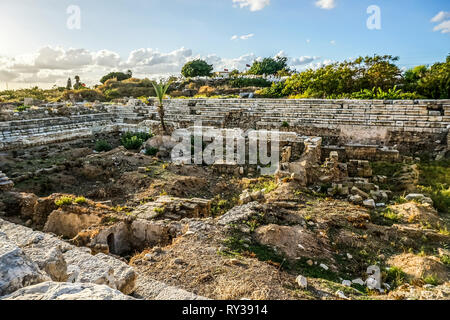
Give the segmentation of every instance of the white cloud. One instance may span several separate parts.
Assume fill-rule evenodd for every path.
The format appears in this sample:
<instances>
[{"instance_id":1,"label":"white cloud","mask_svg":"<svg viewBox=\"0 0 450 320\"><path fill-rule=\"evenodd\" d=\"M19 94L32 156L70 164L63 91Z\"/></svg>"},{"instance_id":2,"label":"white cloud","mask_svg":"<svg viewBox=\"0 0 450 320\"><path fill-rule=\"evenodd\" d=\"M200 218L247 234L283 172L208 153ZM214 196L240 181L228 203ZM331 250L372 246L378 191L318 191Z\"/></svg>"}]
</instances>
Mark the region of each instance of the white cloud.
<instances>
[{"instance_id":1,"label":"white cloud","mask_svg":"<svg viewBox=\"0 0 450 320\"><path fill-rule=\"evenodd\" d=\"M336 7L336 1L334 0L317 0L315 3L316 6L322 9L324 9L328 10L332 9Z\"/></svg>"},{"instance_id":2,"label":"white cloud","mask_svg":"<svg viewBox=\"0 0 450 320\"><path fill-rule=\"evenodd\" d=\"M336 41L335 40L331 40L330 43L331 45L335 45L336 43Z\"/></svg>"},{"instance_id":3,"label":"white cloud","mask_svg":"<svg viewBox=\"0 0 450 320\"><path fill-rule=\"evenodd\" d=\"M262 57L250 53L237 57L226 58L215 54L204 55L194 54L190 48L181 48L168 52L162 52L156 49L148 48L137 49L130 52L128 56L122 57L115 52L107 50L93 51L82 49L65 49L61 47L51 47L47 46L34 53L12 57L0 56L0 85L4 86L6 81L10 87L22 87L32 85L37 85L44 88L52 87L54 85L65 86L68 77L81 76L81 81L90 86L98 84L101 77L110 72L132 70L134 76L140 78L158 78L173 75L180 75L181 68L188 61L200 58L214 65L214 70L218 71L226 69L232 70L237 69L241 71L246 69L246 65L250 65L255 61L261 61ZM318 61L319 57L306 56L288 57L288 65L294 69L300 69ZM282 51L275 56L288 56ZM250 38L249 34L237 38Z\"/></svg>"},{"instance_id":4,"label":"white cloud","mask_svg":"<svg viewBox=\"0 0 450 320\"><path fill-rule=\"evenodd\" d=\"M257 11L261 10L267 6L270 5L270 0L233 0L233 3L235 7L240 6L238 7L243 8L248 7L250 11Z\"/></svg>"},{"instance_id":5,"label":"white cloud","mask_svg":"<svg viewBox=\"0 0 450 320\"><path fill-rule=\"evenodd\" d=\"M436 23L441 21L447 18L450 18L450 12L440 11L437 15L432 18L431 21L432 22Z\"/></svg>"},{"instance_id":6,"label":"white cloud","mask_svg":"<svg viewBox=\"0 0 450 320\"><path fill-rule=\"evenodd\" d=\"M121 59L119 55L117 53L107 50L102 50L98 52L93 54L93 58L95 63L100 66L111 67L117 67L119 64Z\"/></svg>"},{"instance_id":7,"label":"white cloud","mask_svg":"<svg viewBox=\"0 0 450 320\"><path fill-rule=\"evenodd\" d=\"M19 75L18 73L4 70L0 70L0 81L2 81L6 82L11 81L19 77Z\"/></svg>"},{"instance_id":8,"label":"white cloud","mask_svg":"<svg viewBox=\"0 0 450 320\"><path fill-rule=\"evenodd\" d=\"M239 40L237 39L243 40L247 40L255 36L254 35L253 33L250 34L238 36L239 35L233 35L231 38L231 40Z\"/></svg>"},{"instance_id":9,"label":"white cloud","mask_svg":"<svg viewBox=\"0 0 450 320\"><path fill-rule=\"evenodd\" d=\"M446 33L450 33L450 12L440 11L438 14L431 19L431 22L436 23L441 22L433 28L433 31L438 32L440 32L444 34Z\"/></svg>"},{"instance_id":10,"label":"white cloud","mask_svg":"<svg viewBox=\"0 0 450 320\"><path fill-rule=\"evenodd\" d=\"M433 31L440 31L440 32L445 34L446 33L450 33L450 20L447 20L434 27Z\"/></svg>"}]
</instances>

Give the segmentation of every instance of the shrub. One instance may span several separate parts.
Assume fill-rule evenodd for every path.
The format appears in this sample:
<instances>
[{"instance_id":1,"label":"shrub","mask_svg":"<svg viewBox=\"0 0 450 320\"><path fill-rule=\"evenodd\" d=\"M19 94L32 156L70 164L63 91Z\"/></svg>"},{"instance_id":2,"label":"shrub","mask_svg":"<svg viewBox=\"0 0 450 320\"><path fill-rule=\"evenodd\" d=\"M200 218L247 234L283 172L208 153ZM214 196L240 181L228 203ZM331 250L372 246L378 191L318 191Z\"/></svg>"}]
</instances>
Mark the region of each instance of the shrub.
<instances>
[{"instance_id":1,"label":"shrub","mask_svg":"<svg viewBox=\"0 0 450 320\"><path fill-rule=\"evenodd\" d=\"M289 128L290 125L289 124L287 121L283 121L281 125L282 128Z\"/></svg>"},{"instance_id":2,"label":"shrub","mask_svg":"<svg viewBox=\"0 0 450 320\"><path fill-rule=\"evenodd\" d=\"M95 145L94 151L101 152L108 151L112 150L112 147L107 141L103 140L98 140Z\"/></svg>"},{"instance_id":3,"label":"shrub","mask_svg":"<svg viewBox=\"0 0 450 320\"><path fill-rule=\"evenodd\" d=\"M59 207L67 205L71 205L72 204L74 199L72 197L68 196L62 196L62 197L56 200L55 199L55 204Z\"/></svg>"},{"instance_id":4,"label":"shrub","mask_svg":"<svg viewBox=\"0 0 450 320\"><path fill-rule=\"evenodd\" d=\"M152 84L149 79L142 79L130 78L122 81L118 81L115 79L109 79L102 85L97 88L104 96L105 100L109 101L125 97L144 97L155 96L155 92Z\"/></svg>"},{"instance_id":5,"label":"shrub","mask_svg":"<svg viewBox=\"0 0 450 320\"><path fill-rule=\"evenodd\" d=\"M140 148L145 141L152 137L151 133L140 132L136 133L127 132L122 135L121 139L121 143L126 149L131 150L136 150Z\"/></svg>"},{"instance_id":6,"label":"shrub","mask_svg":"<svg viewBox=\"0 0 450 320\"><path fill-rule=\"evenodd\" d=\"M232 87L236 88L251 87L270 87L273 83L263 78L236 78L229 81L229 85Z\"/></svg>"},{"instance_id":7,"label":"shrub","mask_svg":"<svg viewBox=\"0 0 450 320\"><path fill-rule=\"evenodd\" d=\"M146 148L145 153L148 156L155 156L158 152L159 151L158 148L150 147L148 148Z\"/></svg>"},{"instance_id":8,"label":"shrub","mask_svg":"<svg viewBox=\"0 0 450 320\"><path fill-rule=\"evenodd\" d=\"M126 80L132 77L132 74L130 70L126 73L120 72L112 72L102 77L100 81L103 85L107 80L112 79L116 79L117 81L121 81Z\"/></svg>"},{"instance_id":9,"label":"shrub","mask_svg":"<svg viewBox=\"0 0 450 320\"><path fill-rule=\"evenodd\" d=\"M270 87L259 90L254 93L258 96L260 96L266 98L280 98L284 96L283 92L284 86L284 82L279 82L277 83L273 83Z\"/></svg>"},{"instance_id":10,"label":"shrub","mask_svg":"<svg viewBox=\"0 0 450 320\"><path fill-rule=\"evenodd\" d=\"M64 100L72 100L72 99L78 102L85 101L93 102L97 100L100 101L105 101L105 97L102 92L99 91L95 89L80 89L78 90L66 90L62 96L63 101Z\"/></svg>"},{"instance_id":11,"label":"shrub","mask_svg":"<svg viewBox=\"0 0 450 320\"><path fill-rule=\"evenodd\" d=\"M392 288L393 289L405 283L406 281L406 275L400 268L396 267L392 267L387 270L386 277L386 282L390 284Z\"/></svg>"}]
</instances>

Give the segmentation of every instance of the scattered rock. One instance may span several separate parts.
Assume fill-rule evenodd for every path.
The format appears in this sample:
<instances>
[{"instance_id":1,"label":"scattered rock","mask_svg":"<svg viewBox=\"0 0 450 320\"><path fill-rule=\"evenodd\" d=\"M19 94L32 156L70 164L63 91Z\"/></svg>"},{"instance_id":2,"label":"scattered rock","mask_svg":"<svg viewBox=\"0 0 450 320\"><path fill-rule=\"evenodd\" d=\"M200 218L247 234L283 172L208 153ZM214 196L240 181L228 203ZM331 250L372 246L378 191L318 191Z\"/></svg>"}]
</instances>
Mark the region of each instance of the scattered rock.
<instances>
[{"instance_id":1,"label":"scattered rock","mask_svg":"<svg viewBox=\"0 0 450 320\"><path fill-rule=\"evenodd\" d=\"M363 200L363 205L368 208L373 209L377 208L376 207L375 201L373 199L369 199L364 201Z\"/></svg>"},{"instance_id":2,"label":"scattered rock","mask_svg":"<svg viewBox=\"0 0 450 320\"><path fill-rule=\"evenodd\" d=\"M348 280L344 280L342 281L342 285L343 285L347 287L351 287L352 283L352 281Z\"/></svg>"},{"instance_id":3,"label":"scattered rock","mask_svg":"<svg viewBox=\"0 0 450 320\"><path fill-rule=\"evenodd\" d=\"M411 193L406 196L405 199L409 201L413 201L411 200L417 201L421 203L426 203L432 205L433 205L433 202L431 198L427 197L422 194Z\"/></svg>"},{"instance_id":4,"label":"scattered rock","mask_svg":"<svg viewBox=\"0 0 450 320\"><path fill-rule=\"evenodd\" d=\"M299 275L296 279L297 284L298 284L301 289L307 289L307 284L308 286L307 279L307 278L301 275Z\"/></svg>"}]
</instances>

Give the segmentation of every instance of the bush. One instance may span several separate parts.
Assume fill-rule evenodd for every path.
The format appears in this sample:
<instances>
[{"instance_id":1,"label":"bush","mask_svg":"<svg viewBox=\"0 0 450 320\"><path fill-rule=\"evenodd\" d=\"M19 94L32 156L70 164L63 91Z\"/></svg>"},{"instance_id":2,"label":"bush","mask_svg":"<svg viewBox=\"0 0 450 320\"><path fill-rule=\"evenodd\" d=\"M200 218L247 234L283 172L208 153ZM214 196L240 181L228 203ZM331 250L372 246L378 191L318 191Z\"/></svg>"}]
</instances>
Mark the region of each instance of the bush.
<instances>
[{"instance_id":1,"label":"bush","mask_svg":"<svg viewBox=\"0 0 450 320\"><path fill-rule=\"evenodd\" d=\"M146 148L145 153L148 156L154 156L158 153L159 149L158 148L150 147L148 148Z\"/></svg>"},{"instance_id":2,"label":"bush","mask_svg":"<svg viewBox=\"0 0 450 320\"><path fill-rule=\"evenodd\" d=\"M261 97L268 98L282 98L283 96L284 82L280 82L278 83L273 83L270 87L259 90L255 92L256 95Z\"/></svg>"},{"instance_id":3,"label":"bush","mask_svg":"<svg viewBox=\"0 0 450 320\"><path fill-rule=\"evenodd\" d=\"M273 83L263 78L236 78L229 81L229 85L234 88L253 87L270 87Z\"/></svg>"},{"instance_id":4,"label":"bush","mask_svg":"<svg viewBox=\"0 0 450 320\"><path fill-rule=\"evenodd\" d=\"M103 84L108 80L111 79L116 79L117 81L121 81L129 79L132 77L132 74L130 70L126 73L120 72L112 72L108 74L101 78L100 82Z\"/></svg>"},{"instance_id":5,"label":"bush","mask_svg":"<svg viewBox=\"0 0 450 320\"><path fill-rule=\"evenodd\" d=\"M93 102L98 100L99 101L105 101L105 97L102 92L92 89L81 89L79 90L67 90L63 93L62 98L64 100L72 100L72 98L76 101L78 102L85 101Z\"/></svg>"},{"instance_id":6,"label":"bush","mask_svg":"<svg viewBox=\"0 0 450 320\"><path fill-rule=\"evenodd\" d=\"M112 150L112 147L107 141L103 140L98 140L95 145L95 146L94 150L98 152L103 152Z\"/></svg>"},{"instance_id":7,"label":"bush","mask_svg":"<svg viewBox=\"0 0 450 320\"><path fill-rule=\"evenodd\" d=\"M203 60L198 59L189 62L184 65L181 71L182 75L187 78L193 77L204 76L211 76L211 74L213 70L213 66L208 64L207 62Z\"/></svg>"},{"instance_id":8,"label":"bush","mask_svg":"<svg viewBox=\"0 0 450 320\"><path fill-rule=\"evenodd\" d=\"M392 267L387 270L386 277L386 282L390 284L392 289L394 289L399 286L405 283L406 281L406 275L400 268L396 267Z\"/></svg>"},{"instance_id":9,"label":"bush","mask_svg":"<svg viewBox=\"0 0 450 320\"><path fill-rule=\"evenodd\" d=\"M136 133L127 132L122 135L121 139L121 143L126 149L131 150L136 150L140 148L144 142L152 137L151 133L140 132Z\"/></svg>"},{"instance_id":10,"label":"bush","mask_svg":"<svg viewBox=\"0 0 450 320\"><path fill-rule=\"evenodd\" d=\"M149 79L142 79L130 78L122 81L118 81L115 79L109 79L102 85L97 88L104 96L105 100L109 101L125 97L144 97L155 96L155 92L152 84Z\"/></svg>"}]
</instances>

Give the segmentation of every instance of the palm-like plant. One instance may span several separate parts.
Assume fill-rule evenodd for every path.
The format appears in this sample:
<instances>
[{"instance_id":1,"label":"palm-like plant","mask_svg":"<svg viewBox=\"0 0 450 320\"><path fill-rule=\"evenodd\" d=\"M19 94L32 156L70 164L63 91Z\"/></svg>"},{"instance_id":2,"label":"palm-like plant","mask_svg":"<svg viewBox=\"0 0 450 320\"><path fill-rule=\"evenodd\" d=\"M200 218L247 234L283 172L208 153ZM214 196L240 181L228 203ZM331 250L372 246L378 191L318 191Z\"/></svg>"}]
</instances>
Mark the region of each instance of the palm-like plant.
<instances>
[{"instance_id":1,"label":"palm-like plant","mask_svg":"<svg viewBox=\"0 0 450 320\"><path fill-rule=\"evenodd\" d=\"M156 96L158 99L159 103L158 108L158 112L160 119L162 128L165 134L167 131L164 120L164 112L163 101L167 91L171 83L171 79L165 83L162 80L158 83L154 81L152 83L155 90Z\"/></svg>"}]
</instances>

